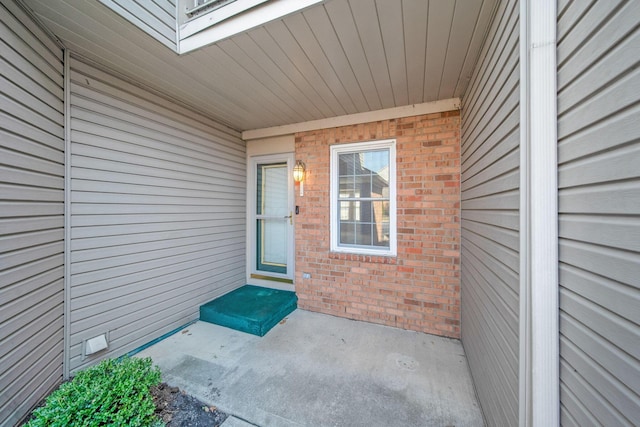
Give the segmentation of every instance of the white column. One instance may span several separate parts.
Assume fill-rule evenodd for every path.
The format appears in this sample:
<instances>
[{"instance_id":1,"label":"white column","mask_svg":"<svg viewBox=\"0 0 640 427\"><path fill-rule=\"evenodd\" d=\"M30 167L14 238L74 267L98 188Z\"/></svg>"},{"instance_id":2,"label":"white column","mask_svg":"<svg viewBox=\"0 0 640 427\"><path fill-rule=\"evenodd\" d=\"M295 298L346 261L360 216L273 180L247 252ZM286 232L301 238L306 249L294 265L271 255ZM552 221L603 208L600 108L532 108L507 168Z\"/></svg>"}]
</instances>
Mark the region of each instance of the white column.
<instances>
[{"instance_id":1,"label":"white column","mask_svg":"<svg viewBox=\"0 0 640 427\"><path fill-rule=\"evenodd\" d=\"M63 351L63 376L65 380L69 378L70 372L70 319L71 303L70 258L71 236L71 129L70 125L71 121L71 117L70 60L69 49L64 49L64 119L64 159L65 165L64 188L64 294Z\"/></svg>"},{"instance_id":2,"label":"white column","mask_svg":"<svg viewBox=\"0 0 640 427\"><path fill-rule=\"evenodd\" d=\"M559 353L558 298L557 164L556 51L556 0L521 0L520 13L521 140L520 253L520 426L559 426Z\"/></svg>"}]
</instances>

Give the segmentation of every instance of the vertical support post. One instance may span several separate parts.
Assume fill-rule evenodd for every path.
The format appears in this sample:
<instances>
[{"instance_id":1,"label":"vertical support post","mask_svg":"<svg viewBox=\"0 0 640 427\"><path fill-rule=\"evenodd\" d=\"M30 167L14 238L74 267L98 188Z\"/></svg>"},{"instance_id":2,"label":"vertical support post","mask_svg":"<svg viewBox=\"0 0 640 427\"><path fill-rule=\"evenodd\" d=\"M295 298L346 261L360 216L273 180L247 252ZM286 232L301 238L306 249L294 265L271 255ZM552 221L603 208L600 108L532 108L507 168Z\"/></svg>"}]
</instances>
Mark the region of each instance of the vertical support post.
<instances>
[{"instance_id":1,"label":"vertical support post","mask_svg":"<svg viewBox=\"0 0 640 427\"><path fill-rule=\"evenodd\" d=\"M521 132L520 257L520 426L559 426L559 355L558 294L558 230L557 155L556 8L556 0L521 0L520 11L520 95Z\"/></svg>"},{"instance_id":2,"label":"vertical support post","mask_svg":"<svg viewBox=\"0 0 640 427\"><path fill-rule=\"evenodd\" d=\"M63 365L63 377L65 380L69 379L70 373L70 316L71 306L70 256L71 234L71 125L71 119L70 115L71 107L70 102L71 98L70 81L70 60L69 50L65 48L63 56L64 66L64 158L64 167L65 171L64 180L64 288L64 313L63 334L64 338Z\"/></svg>"}]
</instances>

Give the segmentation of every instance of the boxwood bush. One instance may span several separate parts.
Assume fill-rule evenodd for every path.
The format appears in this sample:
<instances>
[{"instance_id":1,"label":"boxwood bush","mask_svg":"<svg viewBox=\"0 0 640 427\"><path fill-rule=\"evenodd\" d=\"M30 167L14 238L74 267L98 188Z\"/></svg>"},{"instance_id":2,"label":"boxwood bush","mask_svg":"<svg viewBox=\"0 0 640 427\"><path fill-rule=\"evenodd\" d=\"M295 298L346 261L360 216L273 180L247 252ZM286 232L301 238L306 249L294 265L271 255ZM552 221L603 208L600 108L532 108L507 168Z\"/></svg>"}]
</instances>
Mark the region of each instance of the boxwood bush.
<instances>
[{"instance_id":1,"label":"boxwood bush","mask_svg":"<svg viewBox=\"0 0 640 427\"><path fill-rule=\"evenodd\" d=\"M35 410L31 419L26 425L30 427L77 426L151 426L162 425L154 415L155 407L149 388L160 383L160 370L153 366L150 358L123 358L119 360L107 359L97 365L80 372L70 381L63 384L46 398L44 406Z\"/></svg>"}]
</instances>

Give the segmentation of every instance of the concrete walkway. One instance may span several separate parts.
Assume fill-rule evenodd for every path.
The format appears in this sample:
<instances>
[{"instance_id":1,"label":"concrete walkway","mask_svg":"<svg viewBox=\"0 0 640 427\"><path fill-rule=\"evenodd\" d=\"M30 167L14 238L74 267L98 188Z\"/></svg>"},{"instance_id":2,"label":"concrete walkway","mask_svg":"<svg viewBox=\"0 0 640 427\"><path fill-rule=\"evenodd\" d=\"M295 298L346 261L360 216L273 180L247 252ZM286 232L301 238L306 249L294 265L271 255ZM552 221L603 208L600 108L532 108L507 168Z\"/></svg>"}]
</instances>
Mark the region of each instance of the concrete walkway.
<instances>
[{"instance_id":1,"label":"concrete walkway","mask_svg":"<svg viewBox=\"0 0 640 427\"><path fill-rule=\"evenodd\" d=\"M223 427L252 426L422 426L483 426L483 420L474 392L463 349L459 341L435 336L296 310L262 338L203 322L196 323L138 354L141 358L150 356L161 369L165 381L232 415Z\"/></svg>"}]
</instances>

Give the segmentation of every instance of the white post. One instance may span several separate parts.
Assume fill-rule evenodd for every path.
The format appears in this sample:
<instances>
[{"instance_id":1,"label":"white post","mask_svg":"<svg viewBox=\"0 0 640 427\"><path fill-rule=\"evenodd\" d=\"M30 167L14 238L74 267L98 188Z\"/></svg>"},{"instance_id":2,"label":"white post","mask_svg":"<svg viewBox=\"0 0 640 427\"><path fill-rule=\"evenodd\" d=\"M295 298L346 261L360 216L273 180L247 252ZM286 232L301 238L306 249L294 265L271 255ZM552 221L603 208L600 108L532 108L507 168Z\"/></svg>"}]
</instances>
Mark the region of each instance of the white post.
<instances>
[{"instance_id":1,"label":"white post","mask_svg":"<svg viewBox=\"0 0 640 427\"><path fill-rule=\"evenodd\" d=\"M559 426L559 358L558 293L558 236L557 169L556 6L556 0L521 0L520 14L521 124L521 183L520 306L520 426Z\"/></svg>"},{"instance_id":2,"label":"white post","mask_svg":"<svg viewBox=\"0 0 640 427\"><path fill-rule=\"evenodd\" d=\"M63 379L68 379L70 375L70 326L71 296L70 264L71 230L71 114L70 63L70 55L68 49L64 49L64 120L64 161L65 163L64 188L64 293L63 347Z\"/></svg>"}]
</instances>

